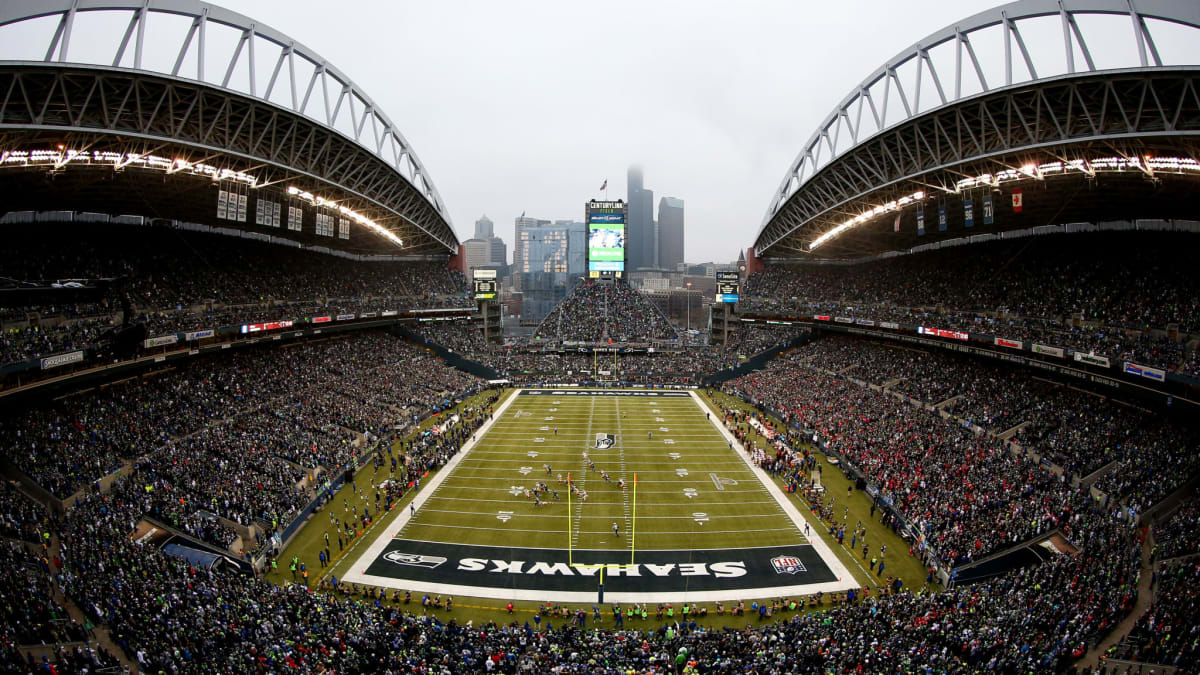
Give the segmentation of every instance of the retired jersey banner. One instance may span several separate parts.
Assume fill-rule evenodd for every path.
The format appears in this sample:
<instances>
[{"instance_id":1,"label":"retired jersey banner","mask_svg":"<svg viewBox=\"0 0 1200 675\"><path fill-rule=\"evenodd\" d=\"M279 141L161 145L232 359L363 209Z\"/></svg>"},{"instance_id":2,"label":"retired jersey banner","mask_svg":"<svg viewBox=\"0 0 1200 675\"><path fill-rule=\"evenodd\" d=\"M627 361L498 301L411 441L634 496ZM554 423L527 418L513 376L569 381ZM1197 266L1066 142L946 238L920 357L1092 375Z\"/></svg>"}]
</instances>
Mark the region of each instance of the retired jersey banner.
<instances>
[{"instance_id":1,"label":"retired jersey banner","mask_svg":"<svg viewBox=\"0 0 1200 675\"><path fill-rule=\"evenodd\" d=\"M990 225L994 224L994 206L992 194L988 193L984 195L982 202L983 216L983 225Z\"/></svg>"},{"instance_id":2,"label":"retired jersey banner","mask_svg":"<svg viewBox=\"0 0 1200 675\"><path fill-rule=\"evenodd\" d=\"M918 236L923 236L925 233L925 213L924 206L922 205L918 207L916 214L917 216L917 232Z\"/></svg>"},{"instance_id":3,"label":"retired jersey banner","mask_svg":"<svg viewBox=\"0 0 1200 675\"><path fill-rule=\"evenodd\" d=\"M972 199L967 199L964 203L964 224L965 228L972 228L974 225L974 214L973 205L974 203Z\"/></svg>"},{"instance_id":4,"label":"retired jersey banner","mask_svg":"<svg viewBox=\"0 0 1200 675\"><path fill-rule=\"evenodd\" d=\"M947 216L946 209L944 204L938 204L938 231L947 231Z\"/></svg>"}]
</instances>

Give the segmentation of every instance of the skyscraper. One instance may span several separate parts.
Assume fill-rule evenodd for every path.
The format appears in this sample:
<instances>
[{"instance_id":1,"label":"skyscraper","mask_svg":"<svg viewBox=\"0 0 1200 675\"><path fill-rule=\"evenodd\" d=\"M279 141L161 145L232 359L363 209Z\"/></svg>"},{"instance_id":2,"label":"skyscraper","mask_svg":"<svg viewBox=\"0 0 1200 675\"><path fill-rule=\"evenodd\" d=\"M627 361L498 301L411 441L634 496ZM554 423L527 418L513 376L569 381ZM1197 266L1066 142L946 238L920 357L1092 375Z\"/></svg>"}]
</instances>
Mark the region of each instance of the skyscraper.
<instances>
[{"instance_id":1,"label":"skyscraper","mask_svg":"<svg viewBox=\"0 0 1200 675\"><path fill-rule=\"evenodd\" d=\"M513 290L523 292L521 275L524 261L524 250L522 244L522 233L527 228L549 225L550 221L527 217L523 214L515 219L515 227L513 257Z\"/></svg>"},{"instance_id":2,"label":"skyscraper","mask_svg":"<svg viewBox=\"0 0 1200 675\"><path fill-rule=\"evenodd\" d=\"M475 222L475 229L474 238L484 240L491 239L494 235L494 223L485 214Z\"/></svg>"},{"instance_id":3,"label":"skyscraper","mask_svg":"<svg viewBox=\"0 0 1200 675\"><path fill-rule=\"evenodd\" d=\"M627 177L628 228L627 233L627 269L634 270L643 267L658 267L657 240L653 212L653 191L644 188L642 170L640 166L635 165L628 168Z\"/></svg>"},{"instance_id":4,"label":"skyscraper","mask_svg":"<svg viewBox=\"0 0 1200 675\"><path fill-rule=\"evenodd\" d=\"M513 283L522 294L522 321L539 321L561 300L586 272L586 227L584 223L568 220L547 221L530 218L517 218L518 233L514 248Z\"/></svg>"},{"instance_id":5,"label":"skyscraper","mask_svg":"<svg viewBox=\"0 0 1200 675\"><path fill-rule=\"evenodd\" d=\"M658 214L658 237L659 266L666 269L674 269L685 260L684 255L685 224L684 201L673 197L664 197L659 201Z\"/></svg>"}]
</instances>

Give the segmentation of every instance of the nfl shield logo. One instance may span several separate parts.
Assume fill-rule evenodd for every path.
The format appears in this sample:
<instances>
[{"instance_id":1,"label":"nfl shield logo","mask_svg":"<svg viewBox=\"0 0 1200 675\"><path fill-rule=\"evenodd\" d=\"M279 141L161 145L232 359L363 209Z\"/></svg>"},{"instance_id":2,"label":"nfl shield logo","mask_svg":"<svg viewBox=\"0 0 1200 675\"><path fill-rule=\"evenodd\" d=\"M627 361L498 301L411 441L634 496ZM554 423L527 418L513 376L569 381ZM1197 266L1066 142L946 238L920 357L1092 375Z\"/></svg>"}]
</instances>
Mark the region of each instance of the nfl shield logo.
<instances>
[{"instance_id":1,"label":"nfl shield logo","mask_svg":"<svg viewBox=\"0 0 1200 675\"><path fill-rule=\"evenodd\" d=\"M807 571L799 558L791 556L778 556L771 559L771 563L777 574L794 574Z\"/></svg>"}]
</instances>

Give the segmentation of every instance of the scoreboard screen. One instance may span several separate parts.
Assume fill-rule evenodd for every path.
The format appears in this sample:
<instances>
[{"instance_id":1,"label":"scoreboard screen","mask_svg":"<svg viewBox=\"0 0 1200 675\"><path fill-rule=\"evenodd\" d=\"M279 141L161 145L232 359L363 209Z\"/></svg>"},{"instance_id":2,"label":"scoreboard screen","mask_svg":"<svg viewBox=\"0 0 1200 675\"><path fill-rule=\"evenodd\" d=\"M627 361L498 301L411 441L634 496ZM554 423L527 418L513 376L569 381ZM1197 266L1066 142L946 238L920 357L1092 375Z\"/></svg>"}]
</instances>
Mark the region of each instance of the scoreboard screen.
<instances>
[{"instance_id":1,"label":"scoreboard screen","mask_svg":"<svg viewBox=\"0 0 1200 675\"><path fill-rule=\"evenodd\" d=\"M716 272L716 302L721 303L735 303L739 301L740 287L740 276L738 272Z\"/></svg>"},{"instance_id":2,"label":"scoreboard screen","mask_svg":"<svg viewBox=\"0 0 1200 675\"><path fill-rule=\"evenodd\" d=\"M596 277L600 272L615 273L619 276L624 272L626 253L626 207L623 202L589 201L586 207L586 215L588 231L588 268L591 276Z\"/></svg>"},{"instance_id":3,"label":"scoreboard screen","mask_svg":"<svg viewBox=\"0 0 1200 675\"><path fill-rule=\"evenodd\" d=\"M495 270L473 270L473 291L475 300L494 300L497 296L497 282Z\"/></svg>"}]
</instances>

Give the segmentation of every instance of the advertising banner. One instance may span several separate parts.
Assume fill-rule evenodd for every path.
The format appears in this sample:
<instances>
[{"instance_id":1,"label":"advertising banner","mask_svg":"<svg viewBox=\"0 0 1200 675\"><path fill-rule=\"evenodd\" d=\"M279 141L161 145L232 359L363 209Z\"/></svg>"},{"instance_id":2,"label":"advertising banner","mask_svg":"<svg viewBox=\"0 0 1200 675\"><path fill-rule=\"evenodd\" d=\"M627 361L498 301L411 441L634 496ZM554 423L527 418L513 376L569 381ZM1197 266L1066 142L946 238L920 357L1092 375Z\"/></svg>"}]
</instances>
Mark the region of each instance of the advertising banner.
<instances>
[{"instance_id":1,"label":"advertising banner","mask_svg":"<svg viewBox=\"0 0 1200 675\"><path fill-rule=\"evenodd\" d=\"M1059 348L1034 343L1032 346L1032 351L1039 354L1055 356L1060 358L1064 358L1064 351Z\"/></svg>"},{"instance_id":2,"label":"advertising banner","mask_svg":"<svg viewBox=\"0 0 1200 675\"><path fill-rule=\"evenodd\" d=\"M165 336L161 336L147 339L143 342L145 348L150 348L172 344L176 344L178 341L177 335L169 335Z\"/></svg>"},{"instance_id":3,"label":"advertising banner","mask_svg":"<svg viewBox=\"0 0 1200 675\"><path fill-rule=\"evenodd\" d=\"M84 351L76 351L48 357L41 359L41 369L45 370L84 361Z\"/></svg>"},{"instance_id":4,"label":"advertising banner","mask_svg":"<svg viewBox=\"0 0 1200 675\"><path fill-rule=\"evenodd\" d=\"M1085 354L1077 352L1074 355L1074 361L1081 362L1104 367L1110 367L1110 360L1106 357L1090 354Z\"/></svg>"}]
</instances>

